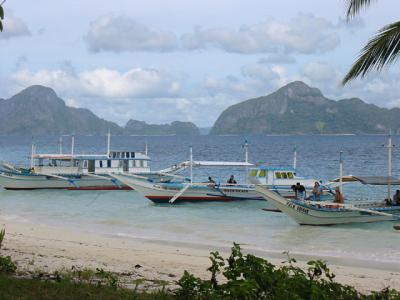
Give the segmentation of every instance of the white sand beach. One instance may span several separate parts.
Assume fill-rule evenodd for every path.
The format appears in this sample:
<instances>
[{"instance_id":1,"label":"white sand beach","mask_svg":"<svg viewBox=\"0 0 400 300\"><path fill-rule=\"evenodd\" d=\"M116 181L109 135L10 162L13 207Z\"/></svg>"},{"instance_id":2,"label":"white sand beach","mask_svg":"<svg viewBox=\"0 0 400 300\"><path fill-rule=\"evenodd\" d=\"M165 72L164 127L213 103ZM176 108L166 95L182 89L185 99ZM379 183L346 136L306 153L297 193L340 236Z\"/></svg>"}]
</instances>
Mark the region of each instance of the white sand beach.
<instances>
[{"instance_id":1,"label":"white sand beach","mask_svg":"<svg viewBox=\"0 0 400 300\"><path fill-rule=\"evenodd\" d=\"M94 269L99 268L118 273L125 277L125 283L129 284L129 280L142 279L150 286L154 284L153 280L161 280L169 282L172 287L185 270L205 278L209 277L206 270L210 264L208 257L210 251L219 250L225 257L230 249L209 246L178 243L168 243L159 241L100 235L74 231L67 228L53 227L6 219L0 216L0 228L6 228L6 237L2 251L2 255L9 255L18 263L18 270L20 274L36 273L40 271L51 273L60 270L69 270L73 267L78 269L89 268ZM336 280L342 283L352 285L362 292L381 289L388 287L400 289L400 264L392 263L382 264L359 260L325 258L328 262L329 266L336 275ZM259 251L252 251L244 246L244 250L269 259L273 264L279 264L284 260L285 256ZM300 257L292 255L300 261L299 266L305 266L305 261L317 258L310 253L310 257L304 256Z\"/></svg>"}]
</instances>

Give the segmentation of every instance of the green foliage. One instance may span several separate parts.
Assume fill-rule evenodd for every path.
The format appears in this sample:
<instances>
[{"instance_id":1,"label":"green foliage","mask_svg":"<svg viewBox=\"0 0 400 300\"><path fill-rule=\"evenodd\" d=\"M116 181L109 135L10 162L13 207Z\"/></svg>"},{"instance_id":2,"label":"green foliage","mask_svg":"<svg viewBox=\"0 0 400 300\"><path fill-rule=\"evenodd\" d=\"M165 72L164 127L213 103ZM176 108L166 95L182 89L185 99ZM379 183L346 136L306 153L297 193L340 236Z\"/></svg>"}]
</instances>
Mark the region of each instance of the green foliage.
<instances>
[{"instance_id":1,"label":"green foliage","mask_svg":"<svg viewBox=\"0 0 400 300\"><path fill-rule=\"evenodd\" d=\"M101 268L102 269L97 268L96 271L97 271L95 275L100 278L105 279L108 283L109 287L110 287L116 290L118 287L119 281L118 277L114 274L108 271L106 271Z\"/></svg>"},{"instance_id":2,"label":"green foliage","mask_svg":"<svg viewBox=\"0 0 400 300\"><path fill-rule=\"evenodd\" d=\"M21 279L10 276L0 275L0 299L37 299L48 300L52 299L63 300L75 300L88 299L99 300L104 299L140 300L173 299L173 296L163 291L158 291L149 293L136 291L120 288L116 290L108 286L99 286L91 284L79 282L75 282L68 280L52 281L48 281L33 279Z\"/></svg>"},{"instance_id":3,"label":"green foliage","mask_svg":"<svg viewBox=\"0 0 400 300\"><path fill-rule=\"evenodd\" d=\"M0 250L5 236L5 229L2 229L0 232Z\"/></svg>"},{"instance_id":4,"label":"green foliage","mask_svg":"<svg viewBox=\"0 0 400 300\"><path fill-rule=\"evenodd\" d=\"M343 80L343 84L344 84L359 76L364 77L367 73L373 69L380 71L387 65L395 61L400 54L400 21L384 26L367 44L362 50L360 57L359 57Z\"/></svg>"},{"instance_id":5,"label":"green foliage","mask_svg":"<svg viewBox=\"0 0 400 300\"><path fill-rule=\"evenodd\" d=\"M315 126L319 133L323 133L325 125L326 124L322 121L317 121L316 123L315 121Z\"/></svg>"},{"instance_id":6,"label":"green foliage","mask_svg":"<svg viewBox=\"0 0 400 300\"><path fill-rule=\"evenodd\" d=\"M0 257L0 274L6 274L15 273L15 272L17 268L16 263L12 260L10 256L5 257L1 256ZM0 250L4 240L5 234L5 229L1 229L3 230L0 230Z\"/></svg>"},{"instance_id":7,"label":"green foliage","mask_svg":"<svg viewBox=\"0 0 400 300\"><path fill-rule=\"evenodd\" d=\"M366 8L374 1L372 0L347 0L348 4L347 13L347 18L348 20L354 17L359 13L361 9Z\"/></svg>"},{"instance_id":8,"label":"green foliage","mask_svg":"<svg viewBox=\"0 0 400 300\"><path fill-rule=\"evenodd\" d=\"M1 256L0 257L0 274L6 274L15 273L15 272L17 268L16 263L12 260L10 256L5 257Z\"/></svg>"},{"instance_id":9,"label":"green foliage","mask_svg":"<svg viewBox=\"0 0 400 300\"><path fill-rule=\"evenodd\" d=\"M360 55L342 81L343 86L350 81L360 76L363 77L369 72L374 69L378 71L382 70L386 66L395 62L400 54L400 21L389 24L381 29L380 29L376 35L371 39L368 42L363 48ZM348 0L347 19L349 20L357 15L362 9L370 6L373 0Z\"/></svg>"},{"instance_id":10,"label":"green foliage","mask_svg":"<svg viewBox=\"0 0 400 300\"><path fill-rule=\"evenodd\" d=\"M4 30L3 29L2 21L4 18L4 10L1 4L0 5L0 32Z\"/></svg>"},{"instance_id":11,"label":"green foliage","mask_svg":"<svg viewBox=\"0 0 400 300\"><path fill-rule=\"evenodd\" d=\"M244 255L239 245L234 243L230 257L226 260L221 257L218 252L212 252L210 257L211 266L208 270L211 274L210 280L204 280L196 277L186 271L182 277L177 283L180 287L175 292L176 299L312 299L398 299L400 293L393 290L386 290L367 296L361 294L352 287L334 282L335 277L324 262L318 260L308 262L308 269L304 270L295 266L296 260L288 256L288 260L282 267L278 267L263 259L250 254ZM217 278L221 278L221 283L217 282Z\"/></svg>"}]
</instances>

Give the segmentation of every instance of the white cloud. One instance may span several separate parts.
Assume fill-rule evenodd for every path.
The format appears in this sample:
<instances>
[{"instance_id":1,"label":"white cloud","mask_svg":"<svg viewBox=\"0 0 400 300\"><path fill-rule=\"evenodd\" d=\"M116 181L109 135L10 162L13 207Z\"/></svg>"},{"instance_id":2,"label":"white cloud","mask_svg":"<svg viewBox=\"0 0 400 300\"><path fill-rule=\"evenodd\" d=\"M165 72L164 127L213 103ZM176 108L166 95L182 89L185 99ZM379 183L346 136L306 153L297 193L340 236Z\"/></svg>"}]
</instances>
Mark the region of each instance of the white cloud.
<instances>
[{"instance_id":1,"label":"white cloud","mask_svg":"<svg viewBox=\"0 0 400 300\"><path fill-rule=\"evenodd\" d=\"M260 58L258 61L258 63L263 64L294 64L296 61L296 59L292 56L284 54L270 54L268 57L264 58Z\"/></svg>"},{"instance_id":2,"label":"white cloud","mask_svg":"<svg viewBox=\"0 0 400 300\"><path fill-rule=\"evenodd\" d=\"M180 89L180 84L170 74L155 69L143 68L139 68L131 69L125 72L121 72L114 70L105 68L93 69L95 70L84 71L76 74L67 70L41 70L36 72L32 72L26 69L15 72L10 77L11 84L14 88L15 92L30 85L39 84L54 88L57 92L63 95L76 95L88 97L121 98L145 98L175 96Z\"/></svg>"},{"instance_id":3,"label":"white cloud","mask_svg":"<svg viewBox=\"0 0 400 300\"><path fill-rule=\"evenodd\" d=\"M23 20L13 15L12 12L7 12L7 15L6 13L3 21L2 21L4 29L1 33L0 35L0 39L8 39L16 37L27 36L31 35L30 30L29 30L27 25L25 24Z\"/></svg>"},{"instance_id":4,"label":"white cloud","mask_svg":"<svg viewBox=\"0 0 400 300\"><path fill-rule=\"evenodd\" d=\"M325 62L309 62L303 66L301 70L301 74L306 77L313 82L318 83L324 83L324 82L332 84L338 81L340 76L339 71L332 66Z\"/></svg>"},{"instance_id":5,"label":"white cloud","mask_svg":"<svg viewBox=\"0 0 400 300\"><path fill-rule=\"evenodd\" d=\"M177 37L171 32L152 29L126 16L107 15L99 18L91 23L89 30L84 39L87 42L89 50L93 52L106 51L122 52L125 51L131 52L138 51L169 51L177 47Z\"/></svg>"},{"instance_id":6,"label":"white cloud","mask_svg":"<svg viewBox=\"0 0 400 300\"><path fill-rule=\"evenodd\" d=\"M195 28L193 33L184 34L181 39L184 47L191 50L212 47L220 49L229 52L246 54L261 53L275 53L279 51L286 53L300 53L305 54L324 53L332 50L338 46L340 42L339 36L336 31L336 26L330 22L322 18L316 17L311 14L300 14L288 23L270 19L260 24L250 25L243 25L237 30L226 28L216 28L204 29L200 27Z\"/></svg>"}]
</instances>

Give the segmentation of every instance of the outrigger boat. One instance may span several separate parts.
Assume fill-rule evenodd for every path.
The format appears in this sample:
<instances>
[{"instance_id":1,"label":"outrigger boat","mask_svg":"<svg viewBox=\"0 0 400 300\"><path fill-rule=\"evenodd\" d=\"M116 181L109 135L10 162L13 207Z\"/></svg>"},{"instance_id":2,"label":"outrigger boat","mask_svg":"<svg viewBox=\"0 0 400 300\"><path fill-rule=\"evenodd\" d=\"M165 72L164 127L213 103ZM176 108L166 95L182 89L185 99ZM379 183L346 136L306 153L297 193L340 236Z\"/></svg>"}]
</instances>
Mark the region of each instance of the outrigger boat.
<instances>
[{"instance_id":1,"label":"outrigger boat","mask_svg":"<svg viewBox=\"0 0 400 300\"><path fill-rule=\"evenodd\" d=\"M163 183L146 180L136 175L118 174L112 174L113 177L123 183L140 193L150 200L156 203L192 202L213 201L227 201L250 200L263 200L255 191L253 185L239 184L218 184L210 182L198 183L191 181L187 182L183 181L167 182ZM240 167L248 167L253 164L242 162L221 162L199 161L194 161L193 165L199 166Z\"/></svg>"},{"instance_id":2,"label":"outrigger boat","mask_svg":"<svg viewBox=\"0 0 400 300\"><path fill-rule=\"evenodd\" d=\"M261 186L256 186L256 191L272 204L278 209L296 221L299 225L331 225L357 223L375 222L400 220L400 216L389 212L396 212L400 207L397 210L392 207L378 206L360 206L348 204L342 204L329 202L313 201L290 199L285 198L273 191L267 189Z\"/></svg>"},{"instance_id":3,"label":"outrigger boat","mask_svg":"<svg viewBox=\"0 0 400 300\"><path fill-rule=\"evenodd\" d=\"M126 185L139 192L145 197L156 203L192 202L207 201L230 201L253 200L263 200L263 197L256 192L254 183L260 184L260 181L269 182L265 186L272 189L280 191L284 196L294 198L295 194L291 187L298 182L305 185L310 191L316 180L297 177L295 169L285 168L278 168L256 167L252 164L248 162L247 144L246 146L245 162L204 161L193 161L192 148L190 148L190 160L177 165L182 170L186 168L190 168L190 179L174 175L174 177L179 177L180 181L175 180L167 183L153 182L142 178L135 175L131 176L126 174L113 174L112 176ZM193 167L244 167L247 171L249 184L219 184L211 182L193 182ZM329 190L325 189L320 199L332 199L334 194ZM265 181L268 177L270 181Z\"/></svg>"},{"instance_id":4,"label":"outrigger boat","mask_svg":"<svg viewBox=\"0 0 400 300\"><path fill-rule=\"evenodd\" d=\"M148 163L150 159L147 155L147 146L145 153L128 151L110 151L110 134L108 134L107 154L74 154L74 137L72 137L72 149L70 154L63 154L61 145L59 154L35 154L35 145L32 145L31 164L30 168L19 168L7 163L3 163L0 173L0 187L10 190L60 189L79 190L130 190L130 187L110 176L110 173L135 174L154 180L162 181L163 180L167 181L172 179L167 172L173 172L174 168L168 169L165 173L161 172L151 172Z\"/></svg>"},{"instance_id":5,"label":"outrigger boat","mask_svg":"<svg viewBox=\"0 0 400 300\"><path fill-rule=\"evenodd\" d=\"M339 167L340 177L334 182L340 182L338 187L341 192L343 182L359 182L363 184L374 185L383 185L387 186L387 198L385 201L367 202L362 203L358 201L353 204L349 204L315 201L292 199L284 198L275 191L269 190L262 186L256 186L256 190L268 201L272 204L279 210L292 218L301 225L329 225L372 222L391 221L400 220L400 205L391 205L391 185L400 185L400 179L392 177L391 163L392 153L392 140L389 134L388 151L388 176L384 177L374 176L367 177L353 176L343 176L343 168L342 151L340 152Z\"/></svg>"}]
</instances>

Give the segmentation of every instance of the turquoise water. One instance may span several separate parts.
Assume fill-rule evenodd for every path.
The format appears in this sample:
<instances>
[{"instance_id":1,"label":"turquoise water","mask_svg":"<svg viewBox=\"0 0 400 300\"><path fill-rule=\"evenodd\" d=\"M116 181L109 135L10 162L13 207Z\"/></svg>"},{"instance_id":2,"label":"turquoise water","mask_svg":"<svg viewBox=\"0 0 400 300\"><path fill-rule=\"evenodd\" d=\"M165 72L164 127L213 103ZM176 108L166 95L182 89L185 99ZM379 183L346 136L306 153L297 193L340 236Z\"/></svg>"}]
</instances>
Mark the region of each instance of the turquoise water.
<instances>
[{"instance_id":1,"label":"turquoise water","mask_svg":"<svg viewBox=\"0 0 400 300\"><path fill-rule=\"evenodd\" d=\"M393 222L325 227L299 226L283 214L261 211L266 203L259 201L220 203L191 203L171 205L155 205L134 191L8 191L0 189L0 213L4 217L16 220L70 228L83 231L127 237L221 246L229 246L234 241L258 250L280 253L284 251L301 254L353 258L373 261L400 262L400 233L392 230ZM290 166L292 162L292 151L295 144L298 152L298 170L303 175L326 179L338 177L338 150L344 150L345 174L386 175L386 153L382 145L387 141L385 136L305 136L301 137L279 136L252 136L247 138L250 144L250 157L253 162L266 163L275 166ZM187 159L189 145L193 145L195 159L241 160L245 156L242 147L244 137L113 137L114 149L142 150L147 139L154 169L166 167L172 163ZM29 155L31 138L15 138L1 137L0 142L0 159L22 164ZM106 140L102 137L76 137L77 152L104 152ZM385 189L351 186L346 188L345 193L348 198L373 198L385 193ZM232 173L243 178L243 170L199 170L194 173L199 180L210 174L223 181ZM41 152L58 150L57 137L35 138ZM400 153L394 149L393 173L398 175ZM395 144L400 138L396 136L394 140Z\"/></svg>"}]
</instances>

